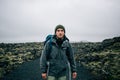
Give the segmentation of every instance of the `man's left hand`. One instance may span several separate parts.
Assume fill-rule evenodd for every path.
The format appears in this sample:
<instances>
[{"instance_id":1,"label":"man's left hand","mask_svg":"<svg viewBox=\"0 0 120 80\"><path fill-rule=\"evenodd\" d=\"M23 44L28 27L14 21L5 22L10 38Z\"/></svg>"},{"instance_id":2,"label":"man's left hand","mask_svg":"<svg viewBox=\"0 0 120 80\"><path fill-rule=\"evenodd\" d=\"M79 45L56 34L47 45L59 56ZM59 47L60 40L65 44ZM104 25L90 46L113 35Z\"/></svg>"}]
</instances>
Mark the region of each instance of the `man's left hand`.
<instances>
[{"instance_id":1,"label":"man's left hand","mask_svg":"<svg viewBox=\"0 0 120 80\"><path fill-rule=\"evenodd\" d=\"M77 73L75 72L72 73L72 77L74 80L77 76Z\"/></svg>"}]
</instances>

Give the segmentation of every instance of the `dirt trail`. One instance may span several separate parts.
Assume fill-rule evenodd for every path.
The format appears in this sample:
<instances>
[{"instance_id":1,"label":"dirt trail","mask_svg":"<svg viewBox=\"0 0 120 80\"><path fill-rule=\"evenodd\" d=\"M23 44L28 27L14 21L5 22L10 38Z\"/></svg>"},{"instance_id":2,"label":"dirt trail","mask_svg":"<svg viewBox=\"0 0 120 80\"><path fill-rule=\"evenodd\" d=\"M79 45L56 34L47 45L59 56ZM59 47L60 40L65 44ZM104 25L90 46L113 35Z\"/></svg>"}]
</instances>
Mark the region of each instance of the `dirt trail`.
<instances>
[{"instance_id":1,"label":"dirt trail","mask_svg":"<svg viewBox=\"0 0 120 80\"><path fill-rule=\"evenodd\" d=\"M4 80L42 80L40 76L40 72L39 69L40 71L39 63L39 59L36 59L36 60L24 63L16 69L12 71L12 72L7 75L6 75ZM82 67L81 68L78 64L77 67L77 71L78 75L76 80L96 80L94 78L90 73L90 72Z\"/></svg>"}]
</instances>

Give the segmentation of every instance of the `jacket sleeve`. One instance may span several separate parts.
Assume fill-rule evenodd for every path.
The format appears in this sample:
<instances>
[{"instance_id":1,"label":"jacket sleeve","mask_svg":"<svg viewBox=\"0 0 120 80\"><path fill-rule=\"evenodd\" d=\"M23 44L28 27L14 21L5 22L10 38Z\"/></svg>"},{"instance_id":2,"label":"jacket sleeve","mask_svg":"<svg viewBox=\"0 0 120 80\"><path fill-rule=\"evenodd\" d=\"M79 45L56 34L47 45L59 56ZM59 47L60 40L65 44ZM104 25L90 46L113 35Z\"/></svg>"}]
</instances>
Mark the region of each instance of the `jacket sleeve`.
<instances>
[{"instance_id":1,"label":"jacket sleeve","mask_svg":"<svg viewBox=\"0 0 120 80\"><path fill-rule=\"evenodd\" d=\"M76 67L76 63L74 57L74 53L70 43L68 43L69 47L68 45L67 53L69 62L70 62L71 72L76 72L77 71Z\"/></svg>"},{"instance_id":2,"label":"jacket sleeve","mask_svg":"<svg viewBox=\"0 0 120 80\"><path fill-rule=\"evenodd\" d=\"M43 49L42 54L40 58L40 69L42 73L47 73L47 67L48 69L47 60L48 48L49 45L48 44L47 42Z\"/></svg>"}]
</instances>

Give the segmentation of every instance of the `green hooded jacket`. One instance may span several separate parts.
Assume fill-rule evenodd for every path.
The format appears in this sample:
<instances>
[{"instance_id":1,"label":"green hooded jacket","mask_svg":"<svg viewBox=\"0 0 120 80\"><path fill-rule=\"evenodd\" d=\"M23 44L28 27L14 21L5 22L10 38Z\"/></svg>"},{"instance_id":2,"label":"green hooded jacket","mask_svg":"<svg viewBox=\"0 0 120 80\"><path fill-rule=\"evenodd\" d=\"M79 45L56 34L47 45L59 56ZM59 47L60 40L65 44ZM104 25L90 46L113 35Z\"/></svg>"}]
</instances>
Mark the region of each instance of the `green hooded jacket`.
<instances>
[{"instance_id":1,"label":"green hooded jacket","mask_svg":"<svg viewBox=\"0 0 120 80\"><path fill-rule=\"evenodd\" d=\"M52 47L51 49L50 46L50 40L48 41L44 47L40 60L40 69L42 73L48 73L48 76L53 76L58 77L65 76L67 73L69 69L69 63L70 65L71 71L69 72L76 72L76 64L74 58L74 54L71 46L69 42L68 38L64 37L64 40L61 46L58 46L57 41L56 43L56 38L53 37L51 41ZM49 57L48 55L49 53ZM49 50L50 49L52 50Z\"/></svg>"}]
</instances>

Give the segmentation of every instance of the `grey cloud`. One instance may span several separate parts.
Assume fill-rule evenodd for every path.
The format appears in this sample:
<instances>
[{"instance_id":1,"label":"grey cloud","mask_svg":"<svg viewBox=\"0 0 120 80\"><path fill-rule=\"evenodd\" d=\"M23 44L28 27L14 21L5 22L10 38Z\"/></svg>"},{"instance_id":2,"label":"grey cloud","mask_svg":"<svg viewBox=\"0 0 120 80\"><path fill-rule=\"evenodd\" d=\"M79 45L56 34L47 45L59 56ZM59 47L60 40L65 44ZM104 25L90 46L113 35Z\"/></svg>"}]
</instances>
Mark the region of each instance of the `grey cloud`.
<instances>
[{"instance_id":1,"label":"grey cloud","mask_svg":"<svg viewBox=\"0 0 120 80\"><path fill-rule=\"evenodd\" d=\"M72 0L25 0L1 0L0 3L0 42L16 42L39 41L43 41L47 34L54 34L54 29L57 24L63 24L66 28L67 34L66 34L70 39L72 41L79 41L83 40L92 41L101 41L106 38L114 37L115 36L119 36L120 32L120 6L119 4L120 2L119 0Z\"/></svg>"}]
</instances>

